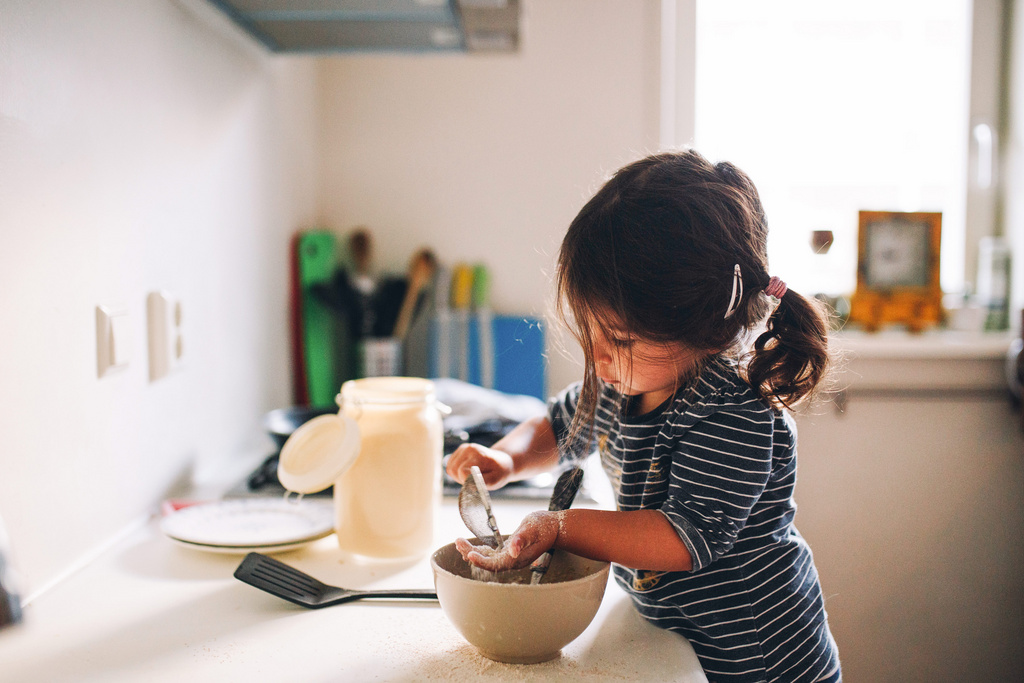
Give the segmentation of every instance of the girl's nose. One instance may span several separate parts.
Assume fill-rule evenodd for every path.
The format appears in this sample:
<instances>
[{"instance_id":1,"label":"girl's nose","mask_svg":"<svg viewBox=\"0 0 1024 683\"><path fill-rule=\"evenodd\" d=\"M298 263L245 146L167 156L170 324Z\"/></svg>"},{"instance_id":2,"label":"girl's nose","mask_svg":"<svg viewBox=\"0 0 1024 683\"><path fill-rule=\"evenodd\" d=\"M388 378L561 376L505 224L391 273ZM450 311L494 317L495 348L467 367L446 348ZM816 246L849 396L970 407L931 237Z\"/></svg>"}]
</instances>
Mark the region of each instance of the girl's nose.
<instances>
[{"instance_id":1,"label":"girl's nose","mask_svg":"<svg viewBox=\"0 0 1024 683\"><path fill-rule=\"evenodd\" d=\"M612 364L613 358L609 349L603 345L596 345L594 352L594 360L596 365L601 366L609 366Z\"/></svg>"}]
</instances>

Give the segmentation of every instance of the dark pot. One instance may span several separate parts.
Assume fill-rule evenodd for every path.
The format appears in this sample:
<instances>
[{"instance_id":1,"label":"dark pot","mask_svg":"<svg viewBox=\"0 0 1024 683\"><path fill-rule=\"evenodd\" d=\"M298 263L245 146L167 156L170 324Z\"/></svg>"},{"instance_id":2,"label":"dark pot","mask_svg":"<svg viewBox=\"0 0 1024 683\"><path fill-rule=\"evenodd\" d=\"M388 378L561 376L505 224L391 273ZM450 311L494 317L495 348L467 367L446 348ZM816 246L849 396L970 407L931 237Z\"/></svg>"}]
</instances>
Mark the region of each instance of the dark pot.
<instances>
[{"instance_id":1,"label":"dark pot","mask_svg":"<svg viewBox=\"0 0 1024 683\"><path fill-rule=\"evenodd\" d=\"M264 425L268 433L274 441L278 450L282 447L292 433L301 425L318 416L329 414L335 414L339 411L337 407L303 407L298 406L273 410L264 416Z\"/></svg>"}]
</instances>

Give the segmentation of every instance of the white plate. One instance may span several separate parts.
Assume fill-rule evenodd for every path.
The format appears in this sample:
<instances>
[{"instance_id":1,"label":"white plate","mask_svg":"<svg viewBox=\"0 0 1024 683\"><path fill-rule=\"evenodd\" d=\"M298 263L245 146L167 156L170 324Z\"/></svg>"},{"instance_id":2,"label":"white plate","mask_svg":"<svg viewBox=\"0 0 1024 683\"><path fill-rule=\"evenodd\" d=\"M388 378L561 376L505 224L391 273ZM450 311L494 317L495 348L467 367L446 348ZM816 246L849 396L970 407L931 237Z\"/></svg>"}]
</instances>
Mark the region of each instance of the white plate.
<instances>
[{"instance_id":1,"label":"white plate","mask_svg":"<svg viewBox=\"0 0 1024 683\"><path fill-rule=\"evenodd\" d=\"M186 507L166 516L161 523L161 529L171 539L194 547L225 552L249 550L280 550L317 540L331 533L334 525L334 508L331 502L285 500L281 498L249 498L226 500Z\"/></svg>"},{"instance_id":2,"label":"white plate","mask_svg":"<svg viewBox=\"0 0 1024 683\"><path fill-rule=\"evenodd\" d=\"M298 549L330 534L329 533L319 537L288 544L248 546L226 546L199 544L184 541L168 536L169 540L180 546L196 550L221 554L229 554L240 555L255 552L270 554Z\"/></svg>"}]
</instances>

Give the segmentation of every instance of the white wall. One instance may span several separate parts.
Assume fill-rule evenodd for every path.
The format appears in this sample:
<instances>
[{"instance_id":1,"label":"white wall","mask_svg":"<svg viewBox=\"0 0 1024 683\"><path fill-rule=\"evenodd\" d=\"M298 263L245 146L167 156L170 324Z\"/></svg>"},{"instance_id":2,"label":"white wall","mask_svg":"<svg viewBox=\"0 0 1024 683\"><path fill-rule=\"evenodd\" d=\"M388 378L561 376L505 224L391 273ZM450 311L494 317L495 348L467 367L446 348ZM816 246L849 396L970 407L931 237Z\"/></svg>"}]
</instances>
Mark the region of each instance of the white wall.
<instances>
[{"instance_id":1,"label":"white wall","mask_svg":"<svg viewBox=\"0 0 1024 683\"><path fill-rule=\"evenodd\" d=\"M177 478L259 451L261 413L289 402L286 253L291 232L310 223L315 197L311 62L270 57L202 1L193 0L53 0L49 2L4 2L0 24L0 359L0 435L0 508L29 594L159 500ZM186 364L182 372L152 384L147 378L145 294L163 287L183 300ZM129 311L134 351L128 369L109 378L97 379L95 306L122 306Z\"/></svg>"},{"instance_id":2,"label":"white wall","mask_svg":"<svg viewBox=\"0 0 1024 683\"><path fill-rule=\"evenodd\" d=\"M1003 190L1004 202L1004 233L1009 239L1014 256L1011 278L1013 293L1011 301L1011 328L1019 329L1021 324L1019 316L1024 304L1024 190L1024 118L1024 8L1016 2L1012 16L1012 23L1008 31L1011 45L1011 53L1009 64L1010 93L1008 107L1008 134L1004 144L1005 163L1004 168L1005 175Z\"/></svg>"},{"instance_id":3,"label":"white wall","mask_svg":"<svg viewBox=\"0 0 1024 683\"><path fill-rule=\"evenodd\" d=\"M658 145L658 1L618 0L526 3L522 51L511 56L421 55L351 56L321 61L269 55L202 0L68 2L6 2L0 24L0 365L0 384L5 390L0 420L0 507L29 595L146 510L181 482L261 453L267 446L258 422L264 411L290 402L287 326L287 247L292 231L321 224L341 231L366 223L377 235L381 268L400 271L417 245L430 244L446 262L485 261L494 269L494 304L498 311L545 314L555 253L567 224L608 173ZM155 383L147 379L145 296L156 289L167 289L184 302L185 370ZM133 354L128 369L103 379L96 377L95 306L124 307L129 313ZM579 368L555 353L550 382L555 388L575 378Z\"/></svg>"},{"instance_id":4,"label":"white wall","mask_svg":"<svg viewBox=\"0 0 1024 683\"><path fill-rule=\"evenodd\" d=\"M521 51L512 55L381 55L347 56L324 60L318 72L323 153L321 223L341 233L365 224L377 238L380 268L403 271L412 252L423 244L433 248L444 263L485 262L492 270L493 307L501 313L545 314L552 295L551 277L559 244L570 221L607 175L628 161L656 150L658 142L659 22L660 3L655 0L561 0L524 3ZM580 377L580 367L556 352L552 353L548 388L555 390Z\"/></svg>"}]
</instances>

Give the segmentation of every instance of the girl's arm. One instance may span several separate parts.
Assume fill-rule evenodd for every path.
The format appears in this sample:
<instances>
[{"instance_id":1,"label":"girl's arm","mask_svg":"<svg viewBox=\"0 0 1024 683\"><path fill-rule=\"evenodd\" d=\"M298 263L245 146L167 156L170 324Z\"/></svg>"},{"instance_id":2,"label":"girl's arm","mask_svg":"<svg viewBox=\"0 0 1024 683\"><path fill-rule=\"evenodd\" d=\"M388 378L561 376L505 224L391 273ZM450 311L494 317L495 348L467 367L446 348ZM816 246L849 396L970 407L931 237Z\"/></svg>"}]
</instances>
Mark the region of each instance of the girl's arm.
<instances>
[{"instance_id":1,"label":"girl's arm","mask_svg":"<svg viewBox=\"0 0 1024 683\"><path fill-rule=\"evenodd\" d=\"M478 566L494 571L526 567L547 550L556 547L590 559L613 562L631 568L661 571L689 571L693 568L691 554L663 513L657 510L611 511L584 509L575 509L562 512L534 512L527 516L513 535L507 539L503 550L497 553L473 546L463 539L458 539L457 546L465 559Z\"/></svg>"},{"instance_id":2,"label":"girl's arm","mask_svg":"<svg viewBox=\"0 0 1024 683\"><path fill-rule=\"evenodd\" d=\"M510 481L525 479L551 469L558 461L557 442L551 425L546 416L539 416L520 423L508 434L489 448L475 444L464 444L449 456L446 466L447 474L460 483L468 476L472 465L478 466L489 489L499 488Z\"/></svg>"},{"instance_id":3,"label":"girl's arm","mask_svg":"<svg viewBox=\"0 0 1024 683\"><path fill-rule=\"evenodd\" d=\"M691 571L692 565L690 553L667 518L658 510L613 511L586 509L567 510L559 519L559 532L553 546L587 558L617 563L626 567L659 571Z\"/></svg>"}]
</instances>

